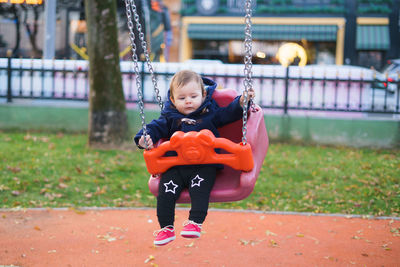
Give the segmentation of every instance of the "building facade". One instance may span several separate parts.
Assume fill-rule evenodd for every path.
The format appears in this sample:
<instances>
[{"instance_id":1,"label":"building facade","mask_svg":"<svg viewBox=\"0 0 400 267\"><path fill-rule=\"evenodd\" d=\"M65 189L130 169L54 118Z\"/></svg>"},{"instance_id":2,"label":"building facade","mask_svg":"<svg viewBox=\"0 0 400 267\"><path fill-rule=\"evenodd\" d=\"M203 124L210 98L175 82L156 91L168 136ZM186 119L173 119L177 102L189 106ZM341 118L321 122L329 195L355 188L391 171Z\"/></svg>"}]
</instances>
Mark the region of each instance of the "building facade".
<instances>
[{"instance_id":1,"label":"building facade","mask_svg":"<svg viewBox=\"0 0 400 267\"><path fill-rule=\"evenodd\" d=\"M307 64L348 64L381 69L388 59L400 58L400 44L399 19L400 0L252 0L253 63L258 64L279 64L276 55L282 45L289 42L296 43L305 49L307 56ZM147 3L151 12L151 35L158 34L152 39L151 50L157 52L153 60L177 62L192 59L213 59L228 63L242 63L244 51L244 0L135 0L136 4ZM45 2L39 1L32 5L25 4L25 9L16 4L12 5L13 0L0 0L0 57L4 57L7 50L12 49L17 57L40 57L43 46L44 26L43 10ZM56 58L65 58L86 59L86 26L84 22L84 8L82 0L57 0L56 47ZM120 53L122 60L130 60L130 43L126 21L124 1L118 1L118 22ZM160 28L160 6L167 7L170 15L169 36L164 33L168 31L165 23Z\"/></svg>"},{"instance_id":2,"label":"building facade","mask_svg":"<svg viewBox=\"0 0 400 267\"><path fill-rule=\"evenodd\" d=\"M257 0L253 0L252 28L253 42L253 61L257 64L273 64L277 63L276 55L280 46L285 43L292 42L299 44L307 51L307 64L342 64L357 65L379 69L385 64L386 60L400 57L399 20L400 0ZM244 37L244 0L221 0L217 1L201 0L182 0L181 19L180 60L192 59L215 59L230 63L241 63L244 51L243 43Z\"/></svg>"}]
</instances>

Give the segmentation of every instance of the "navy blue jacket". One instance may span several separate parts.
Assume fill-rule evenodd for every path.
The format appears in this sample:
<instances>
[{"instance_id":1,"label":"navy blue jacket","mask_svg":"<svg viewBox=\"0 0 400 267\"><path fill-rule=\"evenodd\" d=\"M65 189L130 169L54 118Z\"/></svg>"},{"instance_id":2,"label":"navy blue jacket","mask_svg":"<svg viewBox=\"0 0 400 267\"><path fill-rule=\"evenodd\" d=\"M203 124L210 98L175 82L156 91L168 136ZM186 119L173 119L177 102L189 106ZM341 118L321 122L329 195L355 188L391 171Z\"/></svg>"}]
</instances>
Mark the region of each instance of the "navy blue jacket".
<instances>
[{"instance_id":1,"label":"navy blue jacket","mask_svg":"<svg viewBox=\"0 0 400 267\"><path fill-rule=\"evenodd\" d=\"M239 102L241 96L237 96L227 107L219 107L215 100L212 97L217 85L214 81L206 78L202 78L207 91L207 95L201 106L195 111L187 115L181 114L175 107L169 97L171 92L168 92L168 101L166 102L159 118L150 122L147 126L147 131L155 145L161 138L169 139L177 131L189 132L190 131L199 131L203 129L210 129L217 138L219 135L218 128L242 118L243 110ZM140 138L143 130L140 130L134 138L137 145Z\"/></svg>"}]
</instances>

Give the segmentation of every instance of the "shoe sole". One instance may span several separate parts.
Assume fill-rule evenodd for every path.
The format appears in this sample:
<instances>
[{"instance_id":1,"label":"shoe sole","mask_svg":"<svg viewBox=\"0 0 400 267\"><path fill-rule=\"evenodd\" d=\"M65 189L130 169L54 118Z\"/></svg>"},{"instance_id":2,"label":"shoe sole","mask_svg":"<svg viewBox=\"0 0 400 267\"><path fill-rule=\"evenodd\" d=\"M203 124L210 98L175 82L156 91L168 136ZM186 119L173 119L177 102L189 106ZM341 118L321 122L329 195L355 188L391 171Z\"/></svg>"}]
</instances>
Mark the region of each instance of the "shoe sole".
<instances>
[{"instance_id":1,"label":"shoe sole","mask_svg":"<svg viewBox=\"0 0 400 267\"><path fill-rule=\"evenodd\" d=\"M177 238L174 236L163 240L155 241L154 240L154 245L158 246L162 246L167 244L171 242Z\"/></svg>"},{"instance_id":2,"label":"shoe sole","mask_svg":"<svg viewBox=\"0 0 400 267\"><path fill-rule=\"evenodd\" d=\"M183 231L179 234L183 237L186 238L199 238L201 234L201 233L194 231Z\"/></svg>"}]
</instances>

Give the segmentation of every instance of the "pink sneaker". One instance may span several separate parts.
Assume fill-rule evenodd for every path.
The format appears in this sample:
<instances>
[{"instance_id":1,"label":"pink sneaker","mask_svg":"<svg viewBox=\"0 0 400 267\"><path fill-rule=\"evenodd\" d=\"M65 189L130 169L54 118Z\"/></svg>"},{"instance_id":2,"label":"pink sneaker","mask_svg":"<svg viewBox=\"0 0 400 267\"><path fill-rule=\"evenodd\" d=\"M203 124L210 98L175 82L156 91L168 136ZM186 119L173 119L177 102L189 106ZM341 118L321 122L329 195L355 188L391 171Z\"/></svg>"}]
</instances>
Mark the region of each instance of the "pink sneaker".
<instances>
[{"instance_id":1,"label":"pink sneaker","mask_svg":"<svg viewBox=\"0 0 400 267\"><path fill-rule=\"evenodd\" d=\"M176 237L175 236L174 227L172 226L167 226L155 232L154 233L155 238L154 243L156 246L160 246L165 245L171 242L171 241L175 240Z\"/></svg>"},{"instance_id":2,"label":"pink sneaker","mask_svg":"<svg viewBox=\"0 0 400 267\"><path fill-rule=\"evenodd\" d=\"M199 224L194 222L190 220L186 221L185 221L183 225L184 227L180 234L181 234L182 237L187 238L199 238L201 234L201 230L202 224Z\"/></svg>"}]
</instances>

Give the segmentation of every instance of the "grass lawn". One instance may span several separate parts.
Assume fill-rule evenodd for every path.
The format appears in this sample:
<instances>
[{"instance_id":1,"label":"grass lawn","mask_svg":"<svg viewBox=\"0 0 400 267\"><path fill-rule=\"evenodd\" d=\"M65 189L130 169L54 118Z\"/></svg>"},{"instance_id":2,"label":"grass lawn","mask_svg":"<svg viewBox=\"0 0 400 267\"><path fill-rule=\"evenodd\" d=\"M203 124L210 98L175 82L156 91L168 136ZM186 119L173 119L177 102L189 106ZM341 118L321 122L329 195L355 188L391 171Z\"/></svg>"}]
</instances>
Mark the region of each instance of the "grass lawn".
<instances>
[{"instance_id":1,"label":"grass lawn","mask_svg":"<svg viewBox=\"0 0 400 267\"><path fill-rule=\"evenodd\" d=\"M150 194L147 185L148 177L141 151L134 148L122 151L114 150L105 151L89 149L86 144L86 134L61 134L0 132L0 208L27 207L69 207L73 208L93 206L100 207L154 207L156 203L154 196ZM299 145L276 143L271 144L253 193L247 199L232 203L213 203L210 207L221 208L250 209L270 211L296 211L305 212L359 214L382 216L400 216L400 150L381 150Z\"/></svg>"}]
</instances>

